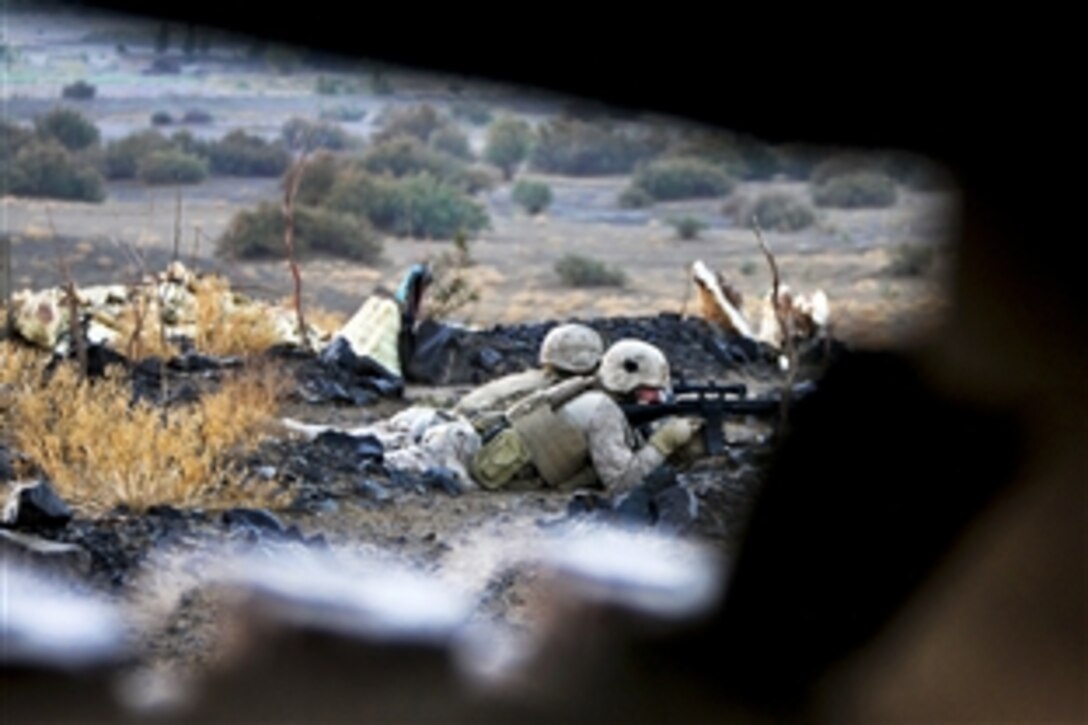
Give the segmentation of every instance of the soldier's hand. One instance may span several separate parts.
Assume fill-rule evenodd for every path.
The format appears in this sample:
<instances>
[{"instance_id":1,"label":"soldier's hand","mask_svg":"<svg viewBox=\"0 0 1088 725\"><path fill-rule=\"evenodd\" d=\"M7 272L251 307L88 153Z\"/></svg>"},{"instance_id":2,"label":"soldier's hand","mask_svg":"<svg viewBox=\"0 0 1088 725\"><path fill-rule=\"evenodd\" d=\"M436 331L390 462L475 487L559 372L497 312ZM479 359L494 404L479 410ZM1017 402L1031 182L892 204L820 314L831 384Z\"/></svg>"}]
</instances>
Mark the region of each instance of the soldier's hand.
<instances>
[{"instance_id":1,"label":"soldier's hand","mask_svg":"<svg viewBox=\"0 0 1088 725\"><path fill-rule=\"evenodd\" d=\"M666 457L670 456L674 452L689 442L698 432L702 426L702 420L690 418L671 418L659 427L650 437L649 443Z\"/></svg>"}]
</instances>

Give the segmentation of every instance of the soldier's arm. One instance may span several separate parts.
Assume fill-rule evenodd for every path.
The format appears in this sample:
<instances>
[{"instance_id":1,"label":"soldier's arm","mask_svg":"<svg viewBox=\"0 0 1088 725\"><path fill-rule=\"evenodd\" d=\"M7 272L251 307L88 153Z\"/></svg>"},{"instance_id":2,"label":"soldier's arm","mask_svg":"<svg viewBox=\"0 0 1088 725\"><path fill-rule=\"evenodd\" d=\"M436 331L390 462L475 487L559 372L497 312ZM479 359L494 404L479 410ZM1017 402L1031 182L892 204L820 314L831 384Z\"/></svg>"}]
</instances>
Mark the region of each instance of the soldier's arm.
<instances>
[{"instance_id":1,"label":"soldier's arm","mask_svg":"<svg viewBox=\"0 0 1088 725\"><path fill-rule=\"evenodd\" d=\"M613 493L626 492L641 482L644 476L664 462L665 456L654 447L641 441L628 424L620 407L610 399L602 397L590 418L587 431L591 460L601 482Z\"/></svg>"}]
</instances>

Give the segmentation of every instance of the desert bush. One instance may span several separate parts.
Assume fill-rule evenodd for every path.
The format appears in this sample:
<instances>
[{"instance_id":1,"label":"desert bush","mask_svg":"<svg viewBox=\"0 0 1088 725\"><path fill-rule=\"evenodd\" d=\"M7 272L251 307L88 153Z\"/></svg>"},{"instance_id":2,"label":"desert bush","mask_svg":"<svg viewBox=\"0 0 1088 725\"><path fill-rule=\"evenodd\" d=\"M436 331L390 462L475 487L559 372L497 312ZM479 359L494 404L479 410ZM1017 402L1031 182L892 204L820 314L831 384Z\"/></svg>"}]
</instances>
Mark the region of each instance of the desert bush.
<instances>
[{"instance_id":1,"label":"desert bush","mask_svg":"<svg viewBox=\"0 0 1088 725\"><path fill-rule=\"evenodd\" d=\"M459 101L452 104L450 108L451 115L455 118L463 120L473 125L480 126L486 125L492 121L492 114L488 107L481 103L472 101Z\"/></svg>"},{"instance_id":2,"label":"desert bush","mask_svg":"<svg viewBox=\"0 0 1088 725\"><path fill-rule=\"evenodd\" d=\"M315 92L320 95L339 95L351 92L351 85L344 79L324 75L320 75L315 82Z\"/></svg>"},{"instance_id":3,"label":"desert bush","mask_svg":"<svg viewBox=\"0 0 1088 725\"><path fill-rule=\"evenodd\" d=\"M427 143L435 132L452 125L450 119L439 112L433 107L427 104L420 105L390 110L381 121L380 129L375 133L373 139L374 143L380 143L404 136L414 137L423 143Z\"/></svg>"},{"instance_id":4,"label":"desert bush","mask_svg":"<svg viewBox=\"0 0 1088 725\"><path fill-rule=\"evenodd\" d=\"M472 193L491 186L491 179L487 174L476 172L462 161L449 155L429 148L414 137L402 136L373 146L364 153L361 159L361 166L371 173L388 175L400 178L426 173L437 179Z\"/></svg>"},{"instance_id":5,"label":"desert bush","mask_svg":"<svg viewBox=\"0 0 1088 725\"><path fill-rule=\"evenodd\" d=\"M100 137L97 127L82 114L74 110L61 107L39 116L34 121L37 133L42 139L53 139L69 150L74 151L83 150L97 143Z\"/></svg>"},{"instance_id":6,"label":"desert bush","mask_svg":"<svg viewBox=\"0 0 1088 725\"><path fill-rule=\"evenodd\" d=\"M435 150L465 161L470 162L475 160L467 135L456 127L449 126L437 130L430 136L429 146Z\"/></svg>"},{"instance_id":7,"label":"desert bush","mask_svg":"<svg viewBox=\"0 0 1088 725\"><path fill-rule=\"evenodd\" d=\"M813 168L809 177L809 181L814 184L822 184L835 177L840 176L865 172L887 174L887 155L869 152L849 151L840 151L824 159Z\"/></svg>"},{"instance_id":8,"label":"desert bush","mask_svg":"<svg viewBox=\"0 0 1088 725\"><path fill-rule=\"evenodd\" d=\"M211 124L215 120L210 112L202 109L190 109L185 112L182 117L182 123L197 125Z\"/></svg>"},{"instance_id":9,"label":"desert bush","mask_svg":"<svg viewBox=\"0 0 1088 725\"><path fill-rule=\"evenodd\" d=\"M451 239L461 232L471 237L490 225L489 217L483 207L468 196L460 189L428 175L424 174L403 179L397 186L396 203L401 207L398 222L391 231L397 234L419 238Z\"/></svg>"},{"instance_id":10,"label":"desert bush","mask_svg":"<svg viewBox=\"0 0 1088 725\"><path fill-rule=\"evenodd\" d=\"M655 199L642 188L633 186L628 186L619 194L617 202L621 208L630 209L639 209L651 206L655 203Z\"/></svg>"},{"instance_id":11,"label":"desert bush","mask_svg":"<svg viewBox=\"0 0 1088 725\"><path fill-rule=\"evenodd\" d=\"M80 160L54 140L40 141L26 142L15 155L14 163L9 166L9 174L0 175L8 187L4 192L20 196L94 202L102 201L106 196L104 178L90 164Z\"/></svg>"},{"instance_id":12,"label":"desert bush","mask_svg":"<svg viewBox=\"0 0 1088 725\"><path fill-rule=\"evenodd\" d=\"M0 163L9 163L23 146L34 138L34 133L16 123L0 117Z\"/></svg>"},{"instance_id":13,"label":"desert bush","mask_svg":"<svg viewBox=\"0 0 1088 725\"><path fill-rule=\"evenodd\" d=\"M295 209L294 242L298 258L324 255L351 259L366 263L373 263L379 260L381 253L381 243L366 220L355 216L317 207L298 205ZM284 237L286 218L281 205L265 202L254 209L240 212L233 217L226 231L217 239L217 252L223 256L247 259L282 259L285 255Z\"/></svg>"},{"instance_id":14,"label":"desert bush","mask_svg":"<svg viewBox=\"0 0 1088 725\"><path fill-rule=\"evenodd\" d=\"M342 150L351 146L351 136L337 124L325 121L312 121L298 117L286 121L281 131L281 136L288 149L297 151L322 149L331 150Z\"/></svg>"},{"instance_id":15,"label":"desert bush","mask_svg":"<svg viewBox=\"0 0 1088 725\"><path fill-rule=\"evenodd\" d=\"M196 137L189 130L181 130L174 133L170 136L170 142L172 146L188 154L204 158L209 157L210 142L205 141Z\"/></svg>"},{"instance_id":16,"label":"desert bush","mask_svg":"<svg viewBox=\"0 0 1088 725\"><path fill-rule=\"evenodd\" d=\"M290 154L281 143L271 143L257 136L250 135L241 130L234 130L218 141L211 143L208 149L208 156L212 173L239 176L253 176L260 177L279 176L286 170L290 162Z\"/></svg>"},{"instance_id":17,"label":"desert bush","mask_svg":"<svg viewBox=\"0 0 1088 725\"><path fill-rule=\"evenodd\" d=\"M94 98L96 94L96 87L84 80L78 80L76 82L63 86L61 95L63 99L78 100L90 100Z\"/></svg>"},{"instance_id":18,"label":"desert bush","mask_svg":"<svg viewBox=\"0 0 1088 725\"><path fill-rule=\"evenodd\" d=\"M667 157L695 158L718 166L730 176L747 180L764 180L772 178L781 169L777 151L768 144L752 136L717 129L711 130L699 128L686 134L670 145L666 152Z\"/></svg>"},{"instance_id":19,"label":"desert bush","mask_svg":"<svg viewBox=\"0 0 1088 725\"><path fill-rule=\"evenodd\" d=\"M610 267L600 260L575 254L566 254L554 264L554 270L564 285L572 287L600 287L615 286L622 287L626 282L626 276L622 270Z\"/></svg>"},{"instance_id":20,"label":"desert bush","mask_svg":"<svg viewBox=\"0 0 1088 725\"><path fill-rule=\"evenodd\" d=\"M225 380L216 391L206 393L193 403L164 409L147 401L133 401L129 383L119 376L116 368L104 380L84 380L73 366L62 366L46 381L39 365L32 365L15 381L12 411L19 425L11 427L17 447L45 472L61 497L83 514L100 514L120 504L139 510L155 505L193 506L268 505L275 502L275 489L269 484L256 488L242 484L242 474L230 462L260 441L260 435L271 422L284 387L281 379L269 372L245 374Z\"/></svg>"},{"instance_id":21,"label":"desert bush","mask_svg":"<svg viewBox=\"0 0 1088 725\"><path fill-rule=\"evenodd\" d=\"M816 221L815 213L808 204L792 195L774 192L759 196L742 217L745 223L754 216L761 228L779 232L797 232L810 226Z\"/></svg>"},{"instance_id":22,"label":"desert bush","mask_svg":"<svg viewBox=\"0 0 1088 725\"><path fill-rule=\"evenodd\" d=\"M732 178L716 167L700 160L687 158L667 158L650 163L638 170L632 180L632 185L642 189L656 200L670 200L724 196L731 192L735 185Z\"/></svg>"},{"instance_id":23,"label":"desert bush","mask_svg":"<svg viewBox=\"0 0 1088 725\"><path fill-rule=\"evenodd\" d=\"M860 171L833 176L823 183L810 183L811 195L815 205L823 207L848 208L882 208L892 206L896 203L898 195L895 182L885 174L873 172Z\"/></svg>"},{"instance_id":24,"label":"desert bush","mask_svg":"<svg viewBox=\"0 0 1088 725\"><path fill-rule=\"evenodd\" d=\"M526 121L507 116L495 120L488 129L483 155L486 160L501 169L505 180L510 180L519 166L528 156L532 143L532 129Z\"/></svg>"},{"instance_id":25,"label":"desert bush","mask_svg":"<svg viewBox=\"0 0 1088 725\"><path fill-rule=\"evenodd\" d=\"M405 211L404 199L399 181L385 176L376 176L358 168L341 165L333 170L333 178L328 182L320 178L309 181L310 170L305 174L299 190L299 201L307 198L319 187L329 182L328 191L317 199L317 203L321 204L334 211L366 217L376 228L388 232L399 233ZM319 174L325 173L320 169L316 169Z\"/></svg>"},{"instance_id":26,"label":"desert bush","mask_svg":"<svg viewBox=\"0 0 1088 725\"><path fill-rule=\"evenodd\" d=\"M387 74L382 69L374 69L371 74L369 83L371 92L376 95L391 95L396 91Z\"/></svg>"},{"instance_id":27,"label":"desert bush","mask_svg":"<svg viewBox=\"0 0 1088 725\"><path fill-rule=\"evenodd\" d=\"M930 244L916 244L901 244L892 249L890 262L885 269L886 274L895 277L919 277L928 274L933 267L937 256L937 248Z\"/></svg>"},{"instance_id":28,"label":"desert bush","mask_svg":"<svg viewBox=\"0 0 1088 725\"><path fill-rule=\"evenodd\" d=\"M337 122L359 122L365 119L367 113L364 109L347 106L337 106L323 109L318 113L321 120Z\"/></svg>"},{"instance_id":29,"label":"desert bush","mask_svg":"<svg viewBox=\"0 0 1088 725\"><path fill-rule=\"evenodd\" d=\"M206 163L202 158L186 153L176 147L150 152L139 162L138 177L146 183L154 185L175 184L193 184L202 182L207 176L208 172Z\"/></svg>"},{"instance_id":30,"label":"desert bush","mask_svg":"<svg viewBox=\"0 0 1088 725\"><path fill-rule=\"evenodd\" d=\"M549 206L553 197L551 187L542 182L520 180L514 185L511 196L512 200L531 215L539 214Z\"/></svg>"},{"instance_id":31,"label":"desert bush","mask_svg":"<svg viewBox=\"0 0 1088 725\"><path fill-rule=\"evenodd\" d=\"M171 142L158 131L150 130L134 133L107 144L103 158L103 168L106 178L113 180L120 179L135 178L138 174L140 162L152 152L165 150L171 147Z\"/></svg>"},{"instance_id":32,"label":"desert bush","mask_svg":"<svg viewBox=\"0 0 1088 725\"><path fill-rule=\"evenodd\" d=\"M174 123L174 117L168 112L159 110L152 113L150 117L150 123L154 126L159 126L170 125Z\"/></svg>"},{"instance_id":33,"label":"desert bush","mask_svg":"<svg viewBox=\"0 0 1088 725\"><path fill-rule=\"evenodd\" d=\"M451 249L445 251L436 258L431 266L432 274L432 283L428 286L426 308L428 317L438 320L448 319L452 314L478 301L480 296L479 288L471 282L466 272L474 264L469 247L468 236L459 233L454 237Z\"/></svg>"},{"instance_id":34,"label":"desert bush","mask_svg":"<svg viewBox=\"0 0 1088 725\"><path fill-rule=\"evenodd\" d=\"M691 216L682 216L668 219L667 221L674 229L679 238L685 240L690 240L698 238L699 234L708 227L707 221Z\"/></svg>"},{"instance_id":35,"label":"desert bush","mask_svg":"<svg viewBox=\"0 0 1088 725\"><path fill-rule=\"evenodd\" d=\"M667 140L658 129L633 127L624 129L608 122L589 122L562 117L552 120L538 128L530 159L533 168L545 172L578 176L587 176L629 173L640 163L657 156L664 150Z\"/></svg>"}]
</instances>

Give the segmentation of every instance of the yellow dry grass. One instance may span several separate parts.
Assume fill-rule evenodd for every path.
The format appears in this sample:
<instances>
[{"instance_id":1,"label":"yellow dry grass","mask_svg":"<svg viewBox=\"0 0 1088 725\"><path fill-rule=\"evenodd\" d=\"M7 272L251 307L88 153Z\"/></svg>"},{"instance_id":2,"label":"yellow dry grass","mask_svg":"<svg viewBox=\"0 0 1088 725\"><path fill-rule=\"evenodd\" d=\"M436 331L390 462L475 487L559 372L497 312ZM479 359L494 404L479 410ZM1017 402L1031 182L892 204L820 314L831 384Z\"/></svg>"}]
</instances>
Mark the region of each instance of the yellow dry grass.
<instances>
[{"instance_id":1,"label":"yellow dry grass","mask_svg":"<svg viewBox=\"0 0 1088 725\"><path fill-rule=\"evenodd\" d=\"M195 347L203 352L213 355L246 355L263 352L279 341L279 335L266 306L255 304L235 304L228 279L217 276L207 276L198 279L195 284L196 314Z\"/></svg>"},{"instance_id":2,"label":"yellow dry grass","mask_svg":"<svg viewBox=\"0 0 1088 725\"><path fill-rule=\"evenodd\" d=\"M63 499L82 513L96 514L122 503L137 510L156 505L223 507L240 504L276 506L279 494L272 484L247 482L242 472L230 462L238 455L256 444L272 420L283 384L271 371L250 371L224 381L218 389L185 406L163 408L144 401L134 403L128 383L116 375L93 381L82 380L73 366L61 366L47 382L42 375L43 357L5 342L0 353L0 383L5 394L0 409L6 433L17 448L45 472Z\"/></svg>"}]
</instances>

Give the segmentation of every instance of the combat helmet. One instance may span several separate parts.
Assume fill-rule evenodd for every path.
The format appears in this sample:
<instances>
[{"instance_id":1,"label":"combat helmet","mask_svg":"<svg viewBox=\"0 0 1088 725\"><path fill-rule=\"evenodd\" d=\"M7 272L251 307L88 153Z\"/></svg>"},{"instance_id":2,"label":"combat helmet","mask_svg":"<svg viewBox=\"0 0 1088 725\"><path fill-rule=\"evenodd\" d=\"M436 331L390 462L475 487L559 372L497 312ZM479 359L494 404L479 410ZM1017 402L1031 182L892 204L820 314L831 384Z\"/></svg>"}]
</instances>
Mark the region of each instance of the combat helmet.
<instances>
[{"instance_id":1,"label":"combat helmet","mask_svg":"<svg viewBox=\"0 0 1088 725\"><path fill-rule=\"evenodd\" d=\"M592 372L600 362L604 347L602 339L596 331L586 325L575 323L567 323L553 328L545 337L540 348L539 359L540 366L549 366L564 372L579 374L587 374Z\"/></svg>"},{"instance_id":2,"label":"combat helmet","mask_svg":"<svg viewBox=\"0 0 1088 725\"><path fill-rule=\"evenodd\" d=\"M622 339L611 346L604 354L601 360L598 377L603 388L613 393L628 394L639 388L668 389L670 382L668 361L663 352L655 346L637 339Z\"/></svg>"}]
</instances>

